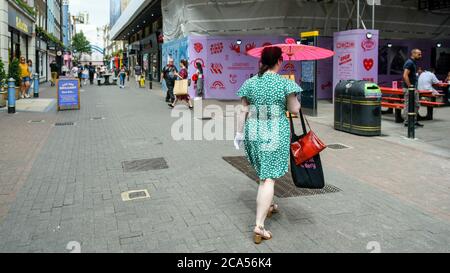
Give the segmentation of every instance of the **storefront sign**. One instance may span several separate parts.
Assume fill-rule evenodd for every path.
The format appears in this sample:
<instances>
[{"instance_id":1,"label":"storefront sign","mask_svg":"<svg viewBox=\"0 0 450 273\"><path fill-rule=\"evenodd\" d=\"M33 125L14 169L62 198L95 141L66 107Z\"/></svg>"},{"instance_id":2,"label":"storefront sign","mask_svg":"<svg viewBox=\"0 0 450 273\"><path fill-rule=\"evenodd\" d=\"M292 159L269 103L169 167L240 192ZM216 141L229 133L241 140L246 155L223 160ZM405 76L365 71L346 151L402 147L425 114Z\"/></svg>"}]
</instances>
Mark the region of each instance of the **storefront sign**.
<instances>
[{"instance_id":1,"label":"storefront sign","mask_svg":"<svg viewBox=\"0 0 450 273\"><path fill-rule=\"evenodd\" d=\"M9 6L8 15L8 24L12 27L26 34L31 36L33 31L33 24L30 19L29 19L23 15L18 11L11 5Z\"/></svg>"},{"instance_id":2,"label":"storefront sign","mask_svg":"<svg viewBox=\"0 0 450 273\"><path fill-rule=\"evenodd\" d=\"M80 99L79 84L79 80L74 78L66 77L60 77L57 83L57 91L58 111L65 110L80 110Z\"/></svg>"}]
</instances>

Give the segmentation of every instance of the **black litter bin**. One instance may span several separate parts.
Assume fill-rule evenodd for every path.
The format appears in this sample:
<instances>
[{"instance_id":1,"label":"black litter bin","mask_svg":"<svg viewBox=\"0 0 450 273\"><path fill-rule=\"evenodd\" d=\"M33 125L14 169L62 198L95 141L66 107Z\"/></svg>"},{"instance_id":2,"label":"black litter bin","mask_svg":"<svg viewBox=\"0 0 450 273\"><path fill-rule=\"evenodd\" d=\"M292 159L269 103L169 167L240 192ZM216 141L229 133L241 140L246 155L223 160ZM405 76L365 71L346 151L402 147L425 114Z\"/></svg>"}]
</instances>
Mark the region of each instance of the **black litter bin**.
<instances>
[{"instance_id":1,"label":"black litter bin","mask_svg":"<svg viewBox=\"0 0 450 273\"><path fill-rule=\"evenodd\" d=\"M342 131L358 135L367 136L377 136L381 135L381 92L378 86L374 83L368 81L350 80L339 81L335 89L334 101L335 111L335 121L334 126L336 130Z\"/></svg>"}]
</instances>

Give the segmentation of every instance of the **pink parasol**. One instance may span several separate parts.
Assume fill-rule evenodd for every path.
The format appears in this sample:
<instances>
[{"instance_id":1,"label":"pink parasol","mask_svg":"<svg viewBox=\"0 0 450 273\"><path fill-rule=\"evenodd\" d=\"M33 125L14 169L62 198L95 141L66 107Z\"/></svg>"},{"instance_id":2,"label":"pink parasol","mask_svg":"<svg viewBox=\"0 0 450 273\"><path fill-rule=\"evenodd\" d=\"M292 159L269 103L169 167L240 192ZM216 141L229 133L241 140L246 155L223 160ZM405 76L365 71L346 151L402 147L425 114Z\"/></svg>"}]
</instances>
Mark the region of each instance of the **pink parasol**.
<instances>
[{"instance_id":1,"label":"pink parasol","mask_svg":"<svg viewBox=\"0 0 450 273\"><path fill-rule=\"evenodd\" d=\"M307 61L318 60L328 58L333 56L334 52L330 50L318 47L299 44L297 44L295 40L291 38L287 38L284 44L276 44L263 47L255 48L247 52L248 55L253 57L260 58L262 53L263 49L267 47L281 47L283 54L283 59L290 61Z\"/></svg>"}]
</instances>

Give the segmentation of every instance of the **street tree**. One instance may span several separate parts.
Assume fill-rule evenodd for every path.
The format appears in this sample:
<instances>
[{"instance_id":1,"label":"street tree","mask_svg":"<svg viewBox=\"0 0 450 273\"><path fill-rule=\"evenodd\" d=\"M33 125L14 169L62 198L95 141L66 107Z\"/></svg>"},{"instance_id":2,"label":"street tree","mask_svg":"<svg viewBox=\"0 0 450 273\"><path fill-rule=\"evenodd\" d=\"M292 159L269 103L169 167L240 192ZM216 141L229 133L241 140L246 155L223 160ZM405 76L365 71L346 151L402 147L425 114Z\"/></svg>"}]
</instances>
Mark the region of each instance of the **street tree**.
<instances>
[{"instance_id":1,"label":"street tree","mask_svg":"<svg viewBox=\"0 0 450 273\"><path fill-rule=\"evenodd\" d=\"M75 34L72 38L72 48L73 52L77 54L79 59L80 58L83 53L90 54L92 53L90 42L88 41L86 37L82 31L78 32L80 33Z\"/></svg>"}]
</instances>

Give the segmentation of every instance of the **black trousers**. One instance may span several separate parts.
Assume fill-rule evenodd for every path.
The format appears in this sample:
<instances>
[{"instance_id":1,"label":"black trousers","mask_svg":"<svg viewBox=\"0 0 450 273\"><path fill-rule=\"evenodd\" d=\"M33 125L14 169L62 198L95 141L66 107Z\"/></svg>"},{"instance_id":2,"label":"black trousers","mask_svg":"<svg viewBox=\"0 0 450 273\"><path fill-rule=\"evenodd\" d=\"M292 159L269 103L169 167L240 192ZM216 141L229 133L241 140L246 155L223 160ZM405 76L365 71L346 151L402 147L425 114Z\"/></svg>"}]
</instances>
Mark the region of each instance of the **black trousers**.
<instances>
[{"instance_id":1,"label":"black trousers","mask_svg":"<svg viewBox=\"0 0 450 273\"><path fill-rule=\"evenodd\" d=\"M175 99L174 92L173 94L174 86L175 85L169 85L167 86L168 90L166 94L166 101L169 101L173 103Z\"/></svg>"},{"instance_id":2,"label":"black trousers","mask_svg":"<svg viewBox=\"0 0 450 273\"><path fill-rule=\"evenodd\" d=\"M89 73L89 78L91 86L93 83L94 85L94 73Z\"/></svg>"}]
</instances>

